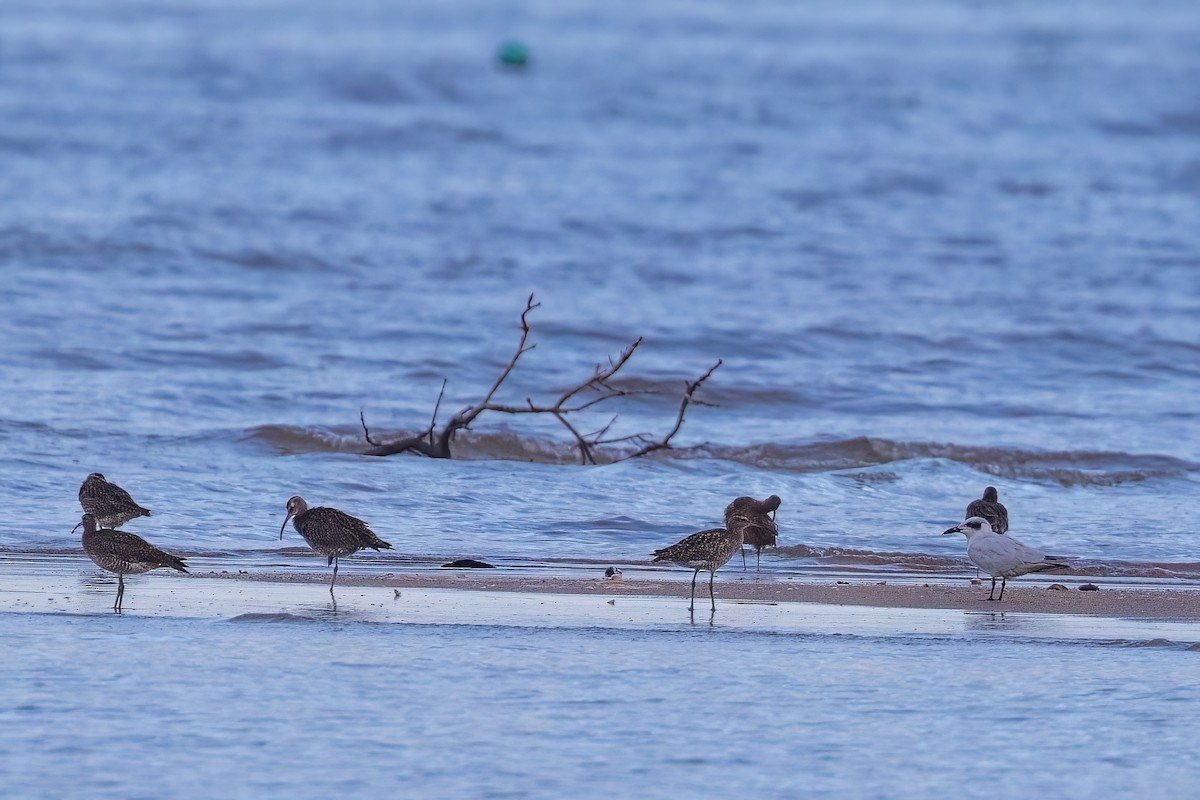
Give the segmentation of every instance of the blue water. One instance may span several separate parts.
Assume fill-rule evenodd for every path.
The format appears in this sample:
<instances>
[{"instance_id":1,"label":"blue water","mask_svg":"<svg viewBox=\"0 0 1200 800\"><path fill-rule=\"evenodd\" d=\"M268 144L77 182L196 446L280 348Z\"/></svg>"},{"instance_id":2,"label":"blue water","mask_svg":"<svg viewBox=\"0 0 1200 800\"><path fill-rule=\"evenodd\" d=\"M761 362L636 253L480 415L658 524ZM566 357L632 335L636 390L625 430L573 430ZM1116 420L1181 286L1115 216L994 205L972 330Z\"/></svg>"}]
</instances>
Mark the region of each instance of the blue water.
<instances>
[{"instance_id":1,"label":"blue water","mask_svg":"<svg viewBox=\"0 0 1200 800\"><path fill-rule=\"evenodd\" d=\"M432 10L423 4L13 4L3 9L0 266L9 280L0 325L0 464L9 510L4 549L73 548L74 490L88 471L101 470L157 513L144 530L179 551L272 550L285 499L297 493L361 516L408 554L636 559L679 534L712 525L734 495L780 493L782 543L957 556L962 544L935 538L988 483L999 486L1017 536L1081 559L1193 562L1196 535L1181 518L1195 495L1200 467L1200 295L1197 142L1200 131L1200 23L1188 4L982 7L948 2L867 5L755 3L744 8L570 3L542 7L466 2ZM458 455L485 463L362 459L360 409L379 437L421 430L446 377L444 416L480 399L516 346L517 317L530 291L543 303L531 316L536 344L499 394L505 403L552 396L643 335L623 386L656 390L582 419L581 430L598 430L619 412L614 434L667 431L684 381L725 360L701 395L719 407L693 407L673 451L636 464L580 470L568 435L554 422L483 415L456 443ZM531 44L532 66L518 72L493 66L496 44L513 35Z\"/></svg>"},{"instance_id":2,"label":"blue water","mask_svg":"<svg viewBox=\"0 0 1200 800\"><path fill-rule=\"evenodd\" d=\"M0 548L76 548L74 490L88 471L101 470L157 513L142 529L164 545L195 553L274 549L285 500L295 492L366 518L404 554L637 559L676 536L714 523L734 495L780 493L782 543L959 556L962 544L935 538L988 483L999 487L1017 536L1080 559L1193 562L1196 536L1185 520L1200 475L1200 292L1197 160L1200 24L1188 4L978 7L972 4L754 4L736 9L688 4L452 4L132 4L12 3L3 8L0 267L8 279L0 330L0 474L8 488ZM580 421L594 431L619 412L614 434L667 431L684 381L725 360L701 394L719 407L693 407L672 451L636 464L578 470L569 437L556 423L485 415L455 443L466 462L361 458L360 409L379 437L421 430L446 377L443 416L480 399L516 346L518 313L534 291L533 342L499 399L549 398L643 335L623 386L656 390ZM515 35L531 45L531 67L515 72L492 65L497 42Z\"/></svg>"},{"instance_id":3,"label":"blue water","mask_svg":"<svg viewBox=\"0 0 1200 800\"><path fill-rule=\"evenodd\" d=\"M964 621L952 635L886 632L804 633L660 622L650 629L613 625L597 613L594 627L380 624L356 619L352 609L347 619L290 613L231 619L0 614L0 632L17 657L0 665L8 702L0 717L0 777L23 797L187 797L198 791L232 797L376 796L386 790L442 797L725 797L740 794L777 798L819 794L859 797L1000 796L1157 796L1186 792L1200 770L1194 746L1200 688L1195 676L1196 653L1166 642L1109 641L1022 632L1022 615L951 615Z\"/></svg>"},{"instance_id":4,"label":"blue water","mask_svg":"<svg viewBox=\"0 0 1200 800\"><path fill-rule=\"evenodd\" d=\"M77 551L78 483L100 470L155 513L127 526L164 547L231 571L268 562L320 566L278 529L291 494L364 517L406 563L473 557L520 565L554 559L620 564L715 523L733 496L780 494L780 548L763 559L765 579L812 566L816 551L871 565L885 551L908 571L961 569L962 539L938 536L988 484L998 487L1017 537L1100 574L1155 576L1154 565L1196 579L1195 501L1200 477L1200 25L1193 3L761 2L361 3L11 0L0 6L0 484L0 552ZM845 636L759 636L726 631L612 632L338 624L248 625L141 618L0 615L0 632L23 656L5 663L0 765L30 787L52 767L80 795L381 794L410 783L431 796L830 794L884 796L1155 793L1195 784L1193 653L1089 644ZM512 355L529 293L534 344L496 397L511 404L550 399L644 336L616 385L650 392L595 408L579 429L660 435L672 425L683 385L722 359L670 450L639 460L581 468L569 436L554 421L485 415L455 441L456 460L363 457L360 410L378 438L422 431L445 378L441 419L480 399ZM524 71L496 67L494 53L508 37L528 43L533 59ZM154 790L135 789L130 768L154 772ZM133 690L152 690L159 703L129 705Z\"/></svg>"}]
</instances>

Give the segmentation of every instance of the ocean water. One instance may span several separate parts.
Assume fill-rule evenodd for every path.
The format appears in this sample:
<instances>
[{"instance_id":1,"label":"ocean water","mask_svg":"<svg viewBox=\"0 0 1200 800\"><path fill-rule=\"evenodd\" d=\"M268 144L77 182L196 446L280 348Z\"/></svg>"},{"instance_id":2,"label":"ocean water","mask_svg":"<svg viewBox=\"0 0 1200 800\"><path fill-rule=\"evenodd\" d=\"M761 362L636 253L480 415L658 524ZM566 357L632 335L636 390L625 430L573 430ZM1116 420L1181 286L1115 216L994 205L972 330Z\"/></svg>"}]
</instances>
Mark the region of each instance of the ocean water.
<instances>
[{"instance_id":1,"label":"ocean water","mask_svg":"<svg viewBox=\"0 0 1200 800\"><path fill-rule=\"evenodd\" d=\"M96 613L0 613L0 632L16 657L0 661L0 677L10 701L0 713L0 779L21 797L190 797L198 791L232 797L376 796L389 792L444 797L725 797L740 794L779 798L818 794L857 797L1169 796L1187 793L1200 771L1194 745L1197 729L1196 626L1108 621L1038 615L722 603L710 626L706 614L691 625L680 601L643 598L558 597L408 590L394 602L387 587L344 592L335 613L297 588L263 584L247 588L249 613L126 614ZM133 602L151 609L173 581L140 580ZM69 587L72 603L91 606L97 588ZM545 606L539 618L519 606Z\"/></svg>"},{"instance_id":2,"label":"ocean water","mask_svg":"<svg viewBox=\"0 0 1200 800\"><path fill-rule=\"evenodd\" d=\"M1194 513L1200 470L1200 25L1193 3L770 2L255 2L11 0L0 7L0 426L0 552L78 552L78 484L100 470L155 513L126 527L218 570L268 563L322 568L294 532L278 533L291 494L363 517L395 548L380 559L427 566L466 556L512 565L636 562L687 533L715 525L734 496L780 494L780 548L764 555L764 580L826 565L966 575L961 537L938 537L989 484L999 488L1016 536L1100 576L1200 580ZM377 793L407 779L441 796L661 795L822 792L880 798L989 790L1082 796L1194 785L1194 653L1076 641L843 632L761 634L685 629L619 631L291 622L277 626L194 620L4 613L0 633L22 656L4 664L3 759L27 784L52 763L91 781L118 747L156 770L164 797L207 785L254 797L279 791ZM513 355L529 295L532 344L496 397L509 404L552 399L643 336L615 385L638 393L580 415L579 430L662 435L672 426L684 385L721 360L670 449L636 460L580 467L569 434L553 420L484 414L454 442L457 460L364 456L360 412L377 438L423 431L445 379L440 419L481 399ZM529 44L527 69L498 68L494 53L510 37ZM113 692L148 686L162 703L135 707ZM222 775L233 751L251 779L237 791ZM1049 754L1041 768L1009 769L1032 751Z\"/></svg>"},{"instance_id":3,"label":"ocean water","mask_svg":"<svg viewBox=\"0 0 1200 800\"><path fill-rule=\"evenodd\" d=\"M285 500L293 493L358 514L408 556L633 560L685 533L717 523L725 503L739 494L780 494L781 559L805 563L810 547L961 557L962 542L936 537L988 483L998 486L1016 536L1082 562L1196 562L1196 534L1189 520L1200 472L1200 170L1195 153L1200 130L1200 24L1188 3L983 6L972 3L753 4L735 9L689 4L362 3L335 9L321 3L37 3L4 4L0 262L7 283L0 325L0 468L7 506L2 549L77 549L75 488L89 471L101 470L156 513L137 530L181 552L276 551ZM446 378L442 417L481 399L517 346L519 312L534 292L533 343L497 399L551 398L638 337L646 337L617 385L651 392L596 408L579 429L660 435L670 428L684 383L723 359L670 450L635 462L580 469L569 435L553 421L485 414L454 443L462 461L363 457L360 410L378 438L423 430ZM508 36L527 41L534 56L527 70L497 69L493 51Z\"/></svg>"}]
</instances>

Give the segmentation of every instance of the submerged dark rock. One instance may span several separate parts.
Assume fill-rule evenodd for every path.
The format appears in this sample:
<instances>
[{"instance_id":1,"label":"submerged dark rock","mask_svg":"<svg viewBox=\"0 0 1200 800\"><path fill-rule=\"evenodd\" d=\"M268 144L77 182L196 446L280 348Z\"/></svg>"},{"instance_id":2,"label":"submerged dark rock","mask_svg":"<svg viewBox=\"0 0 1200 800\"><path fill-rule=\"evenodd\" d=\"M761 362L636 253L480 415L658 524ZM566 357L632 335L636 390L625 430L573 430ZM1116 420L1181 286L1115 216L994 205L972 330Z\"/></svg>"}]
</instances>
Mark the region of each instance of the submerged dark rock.
<instances>
[{"instance_id":1,"label":"submerged dark rock","mask_svg":"<svg viewBox=\"0 0 1200 800\"><path fill-rule=\"evenodd\" d=\"M442 565L442 568L449 568L453 569L464 568L494 568L496 566L485 562L473 559L460 559Z\"/></svg>"},{"instance_id":2,"label":"submerged dark rock","mask_svg":"<svg viewBox=\"0 0 1200 800\"><path fill-rule=\"evenodd\" d=\"M1097 591L1100 589L1097 585L1090 583L1078 586L1078 590L1083 591Z\"/></svg>"}]
</instances>

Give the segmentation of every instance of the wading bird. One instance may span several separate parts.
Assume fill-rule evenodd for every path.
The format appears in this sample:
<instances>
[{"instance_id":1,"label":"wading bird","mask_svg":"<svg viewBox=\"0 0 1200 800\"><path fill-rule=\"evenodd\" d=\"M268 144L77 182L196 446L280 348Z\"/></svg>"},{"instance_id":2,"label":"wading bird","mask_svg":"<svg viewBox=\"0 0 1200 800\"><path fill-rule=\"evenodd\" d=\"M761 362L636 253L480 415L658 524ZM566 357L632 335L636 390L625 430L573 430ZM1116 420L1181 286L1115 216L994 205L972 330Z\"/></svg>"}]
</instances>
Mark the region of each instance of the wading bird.
<instances>
[{"instance_id":1,"label":"wading bird","mask_svg":"<svg viewBox=\"0 0 1200 800\"><path fill-rule=\"evenodd\" d=\"M139 536L124 531L109 529L98 529L96 516L85 512L81 521L72 532L82 526L84 530L82 537L83 548L92 561L103 569L118 574L118 588L113 610L121 614L125 587L123 579L124 574L139 574L158 568L171 568L184 573L188 572L184 559L167 553L152 545Z\"/></svg>"},{"instance_id":2,"label":"wading bird","mask_svg":"<svg viewBox=\"0 0 1200 800\"><path fill-rule=\"evenodd\" d=\"M85 479L79 490L79 501L85 513L93 515L101 528L113 529L139 516L150 516L152 512L133 501L129 493L114 483L107 481L104 475L98 472L93 472Z\"/></svg>"},{"instance_id":3,"label":"wading bird","mask_svg":"<svg viewBox=\"0 0 1200 800\"><path fill-rule=\"evenodd\" d=\"M943 532L942 534L963 533L968 541L967 556L972 563L992 578L991 589L987 600L1002 600L1007 578L1032 573L1057 569L1070 569L1069 565L1053 560L1042 552L1026 545L1012 537L993 532L987 520L981 517L971 517L962 523ZM1000 598L993 597L997 576L1002 580Z\"/></svg>"},{"instance_id":4,"label":"wading bird","mask_svg":"<svg viewBox=\"0 0 1200 800\"><path fill-rule=\"evenodd\" d=\"M778 529L774 516L782 501L777 495L772 495L765 500L760 501L748 496L739 497L730 503L724 510L725 528L732 532L741 532L744 545L753 546L756 551L757 569L761 570L761 550L766 547L776 545ZM742 552L744 571L747 567L744 549L739 548Z\"/></svg>"},{"instance_id":5,"label":"wading bird","mask_svg":"<svg viewBox=\"0 0 1200 800\"><path fill-rule=\"evenodd\" d=\"M281 540L288 520L293 519L294 526L312 550L328 558L328 563L334 565L330 589L332 595L337 573L339 557L352 554L367 547L375 550L392 549L392 545L380 539L364 521L333 508L323 507L309 508L303 498L294 495L287 502L286 509L287 513L280 530Z\"/></svg>"},{"instance_id":6,"label":"wading bird","mask_svg":"<svg viewBox=\"0 0 1200 800\"><path fill-rule=\"evenodd\" d=\"M968 519L972 517L980 517L986 520L995 534L1003 534L1007 532L1009 526L1008 521L1008 513L1006 507L998 501L998 493L995 487L987 486L984 491L982 498L972 501L966 508L964 519Z\"/></svg>"},{"instance_id":7,"label":"wading bird","mask_svg":"<svg viewBox=\"0 0 1200 800\"><path fill-rule=\"evenodd\" d=\"M689 610L694 610L695 581L700 571L710 571L710 597L713 612L715 613L715 599L713 585L716 570L728 562L733 555L741 549L743 541L740 532L733 532L725 528L719 528L697 532L668 547L655 551L653 562L665 561L690 568L695 571L691 583L691 594Z\"/></svg>"}]
</instances>

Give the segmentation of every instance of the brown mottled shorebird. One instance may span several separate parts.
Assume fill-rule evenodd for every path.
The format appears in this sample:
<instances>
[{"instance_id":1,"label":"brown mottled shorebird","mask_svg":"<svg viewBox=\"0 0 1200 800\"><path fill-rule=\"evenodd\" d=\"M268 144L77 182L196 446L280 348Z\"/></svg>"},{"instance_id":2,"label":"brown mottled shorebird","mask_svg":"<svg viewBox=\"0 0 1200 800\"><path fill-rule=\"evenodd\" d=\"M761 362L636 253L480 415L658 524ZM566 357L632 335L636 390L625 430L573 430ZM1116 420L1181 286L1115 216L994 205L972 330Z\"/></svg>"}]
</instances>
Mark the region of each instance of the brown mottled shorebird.
<instances>
[{"instance_id":1,"label":"brown mottled shorebird","mask_svg":"<svg viewBox=\"0 0 1200 800\"><path fill-rule=\"evenodd\" d=\"M119 486L106 480L105 476L97 471L89 475L82 484L79 491L79 501L85 513L91 514L102 528L113 529L139 516L151 516L150 511L136 503L126 491Z\"/></svg>"},{"instance_id":2,"label":"brown mottled shorebird","mask_svg":"<svg viewBox=\"0 0 1200 800\"><path fill-rule=\"evenodd\" d=\"M288 520L292 518L295 529L299 532L311 549L326 557L334 569L330 587L331 595L336 579L339 557L352 554L364 548L372 548L377 551L384 549L392 549L392 545L380 539L364 521L333 508L323 507L309 508L305 500L299 496L293 496L287 502L287 514L280 531L281 540Z\"/></svg>"},{"instance_id":3,"label":"brown mottled shorebird","mask_svg":"<svg viewBox=\"0 0 1200 800\"><path fill-rule=\"evenodd\" d=\"M982 498L973 501L967 506L964 519L968 519L972 517L980 517L986 520L995 534L1003 534L1007 532L1009 526L1008 521L1008 513L1006 507L998 502L998 493L995 487L987 486L984 491Z\"/></svg>"},{"instance_id":4,"label":"brown mottled shorebird","mask_svg":"<svg viewBox=\"0 0 1200 800\"><path fill-rule=\"evenodd\" d=\"M188 573L184 559L169 554L152 545L139 536L124 531L109 529L98 529L96 516L86 512L76 529L83 527L82 543L85 551L92 561L104 570L118 574L118 588L113 610L121 614L125 586L123 579L123 574L139 574L158 568L172 568L180 572Z\"/></svg>"},{"instance_id":5,"label":"brown mottled shorebird","mask_svg":"<svg viewBox=\"0 0 1200 800\"><path fill-rule=\"evenodd\" d=\"M772 495L761 502L749 496L738 497L727 506L724 512L725 526L729 531L740 531L745 545L753 546L756 551L757 569L761 570L761 551L764 547L775 546L778 532L774 514L781 504L781 499L776 495ZM747 569L744 549L739 548L742 553L744 570Z\"/></svg>"},{"instance_id":6,"label":"brown mottled shorebird","mask_svg":"<svg viewBox=\"0 0 1200 800\"><path fill-rule=\"evenodd\" d=\"M710 571L710 599L715 613L715 600L713 585L716 570L725 564L741 549L743 542L741 533L722 528L716 528L697 532L668 547L655 551L653 562L667 561L695 570L691 584L691 599L689 610L694 610L694 596L696 579L700 571Z\"/></svg>"}]
</instances>

